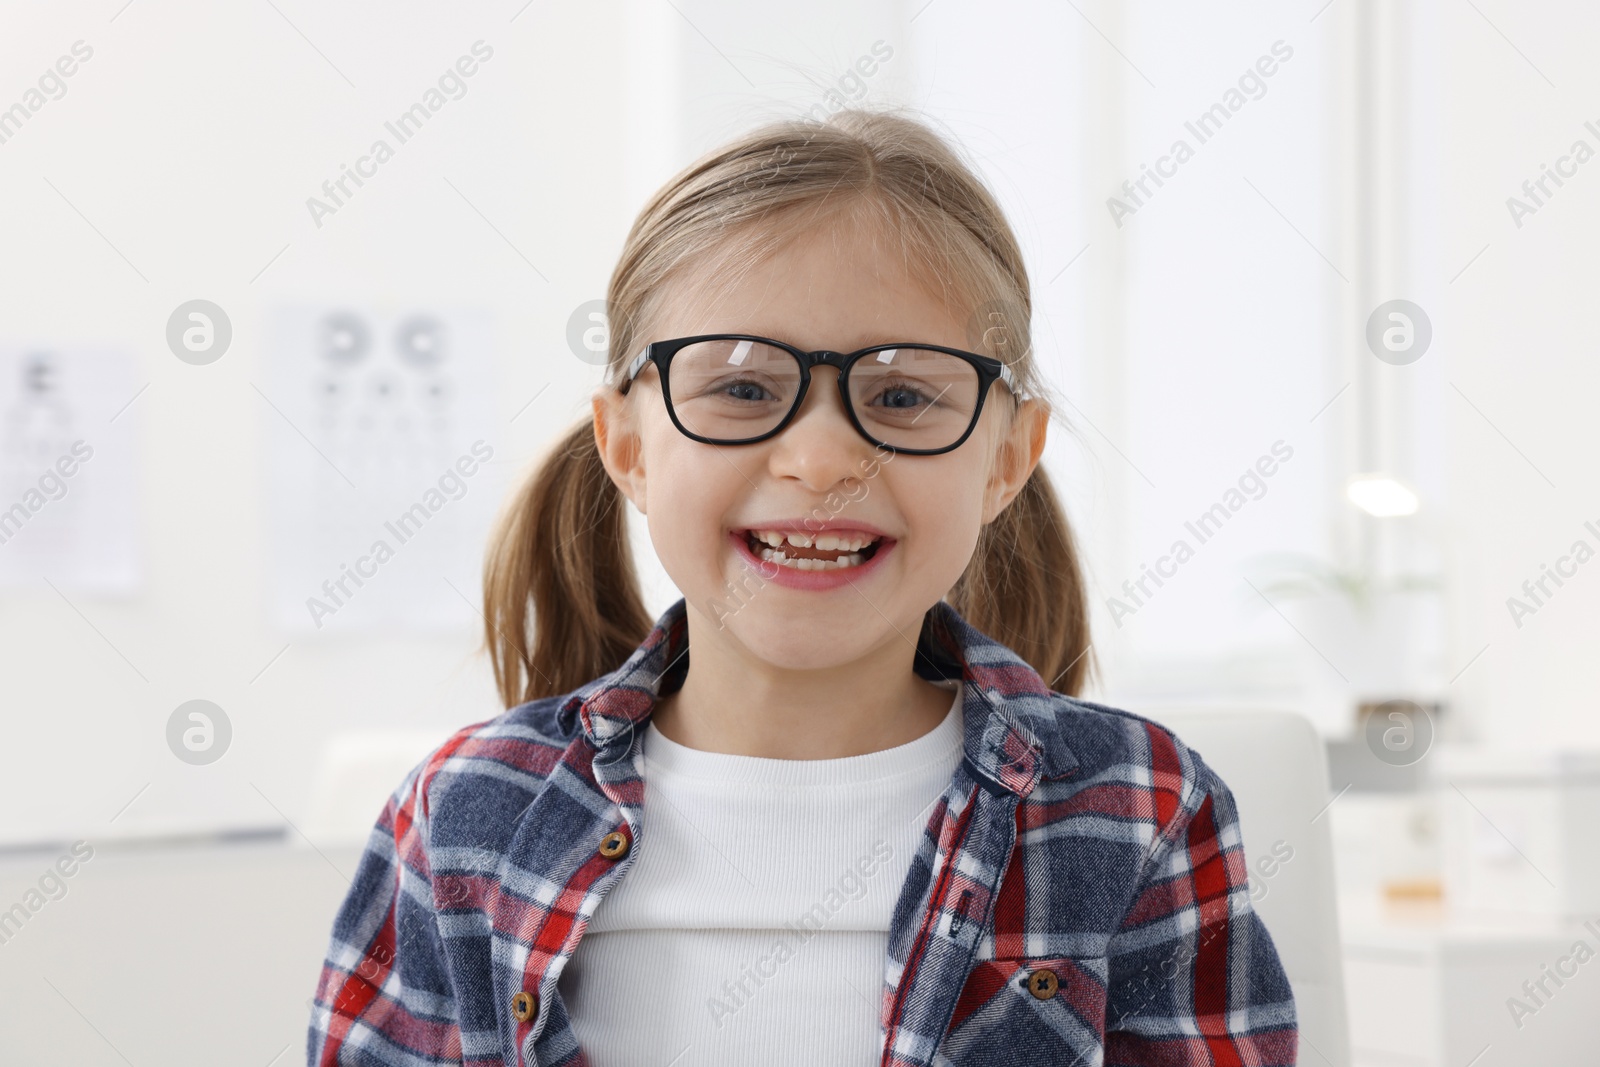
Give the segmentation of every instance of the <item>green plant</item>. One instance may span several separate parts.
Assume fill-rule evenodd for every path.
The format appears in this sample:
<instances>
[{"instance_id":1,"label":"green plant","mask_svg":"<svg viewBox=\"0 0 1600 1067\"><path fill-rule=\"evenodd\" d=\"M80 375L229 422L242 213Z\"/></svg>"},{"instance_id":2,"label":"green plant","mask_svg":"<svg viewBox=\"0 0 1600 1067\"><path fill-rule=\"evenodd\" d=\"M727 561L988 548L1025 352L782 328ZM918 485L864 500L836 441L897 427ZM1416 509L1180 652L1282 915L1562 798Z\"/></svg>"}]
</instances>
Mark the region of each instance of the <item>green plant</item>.
<instances>
[{"instance_id":1,"label":"green plant","mask_svg":"<svg viewBox=\"0 0 1600 1067\"><path fill-rule=\"evenodd\" d=\"M1307 598L1330 593L1344 597L1363 613L1369 611L1378 595L1436 590L1443 587L1439 575L1409 572L1386 576L1376 576L1363 569L1342 567L1319 557L1301 553L1270 553L1253 557L1247 569L1260 571L1261 577L1251 582L1269 600L1279 598Z\"/></svg>"}]
</instances>

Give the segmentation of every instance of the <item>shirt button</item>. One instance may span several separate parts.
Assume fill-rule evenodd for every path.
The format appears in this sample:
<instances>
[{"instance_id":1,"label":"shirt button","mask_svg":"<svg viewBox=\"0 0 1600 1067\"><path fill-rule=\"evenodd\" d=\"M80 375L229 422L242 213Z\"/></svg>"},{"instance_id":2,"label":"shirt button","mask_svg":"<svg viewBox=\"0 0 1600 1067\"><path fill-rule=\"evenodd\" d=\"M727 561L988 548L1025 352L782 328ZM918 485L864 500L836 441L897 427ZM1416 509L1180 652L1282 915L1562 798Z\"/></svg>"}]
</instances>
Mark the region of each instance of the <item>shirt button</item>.
<instances>
[{"instance_id":1,"label":"shirt button","mask_svg":"<svg viewBox=\"0 0 1600 1067\"><path fill-rule=\"evenodd\" d=\"M512 1015L519 1021L529 1021L535 1018L538 1012L538 999L536 995L527 991L522 991L515 994L511 999Z\"/></svg>"},{"instance_id":2,"label":"shirt button","mask_svg":"<svg viewBox=\"0 0 1600 1067\"><path fill-rule=\"evenodd\" d=\"M614 831L603 838L599 848L600 855L609 860L620 860L628 853L630 845L628 837L620 831Z\"/></svg>"},{"instance_id":3,"label":"shirt button","mask_svg":"<svg viewBox=\"0 0 1600 1067\"><path fill-rule=\"evenodd\" d=\"M1026 983L1030 992L1036 999L1045 1000L1052 998L1057 993L1059 986L1059 980L1056 972L1047 968L1041 968L1031 972Z\"/></svg>"}]
</instances>

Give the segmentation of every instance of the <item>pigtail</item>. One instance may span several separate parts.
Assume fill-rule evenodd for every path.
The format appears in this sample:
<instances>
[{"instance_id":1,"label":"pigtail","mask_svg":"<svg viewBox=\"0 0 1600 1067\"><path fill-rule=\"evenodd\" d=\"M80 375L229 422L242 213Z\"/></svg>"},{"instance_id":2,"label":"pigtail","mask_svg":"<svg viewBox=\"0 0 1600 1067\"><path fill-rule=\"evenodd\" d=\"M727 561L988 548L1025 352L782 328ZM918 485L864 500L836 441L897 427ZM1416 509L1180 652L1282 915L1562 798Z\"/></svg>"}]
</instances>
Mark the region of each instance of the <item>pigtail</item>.
<instances>
[{"instance_id":1,"label":"pigtail","mask_svg":"<svg viewBox=\"0 0 1600 1067\"><path fill-rule=\"evenodd\" d=\"M512 498L493 535L483 571L486 642L499 694L508 707L546 696L566 693L621 665L651 631L654 621L644 607L627 533L625 499L602 465L591 417L583 420L558 441L539 467Z\"/></svg>"},{"instance_id":2,"label":"pigtail","mask_svg":"<svg viewBox=\"0 0 1600 1067\"><path fill-rule=\"evenodd\" d=\"M970 564L946 598L969 624L1013 650L1036 670L1051 689L1077 696L1087 684L1094 665L1089 632L1087 596L1075 537L1044 467L1039 465L1007 507L982 530Z\"/></svg>"}]
</instances>

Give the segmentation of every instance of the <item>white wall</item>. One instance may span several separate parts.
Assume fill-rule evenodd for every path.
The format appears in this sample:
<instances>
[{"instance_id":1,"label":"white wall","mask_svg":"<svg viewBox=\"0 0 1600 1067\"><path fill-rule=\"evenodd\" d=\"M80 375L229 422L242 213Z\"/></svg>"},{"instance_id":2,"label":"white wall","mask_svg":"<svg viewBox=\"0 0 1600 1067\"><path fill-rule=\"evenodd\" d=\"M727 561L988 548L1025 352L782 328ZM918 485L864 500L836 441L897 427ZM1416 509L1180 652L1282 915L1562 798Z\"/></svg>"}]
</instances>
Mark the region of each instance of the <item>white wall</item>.
<instances>
[{"instance_id":1,"label":"white wall","mask_svg":"<svg viewBox=\"0 0 1600 1067\"><path fill-rule=\"evenodd\" d=\"M1452 536L1452 638L1459 664L1485 649L1456 685L1483 736L1498 745L1600 744L1594 696L1600 684L1600 565L1586 564L1518 628L1505 602L1581 538L1600 551L1600 538L1584 529L1585 520L1600 525L1593 428L1600 369L1593 357L1593 295L1600 277L1593 245L1600 219L1600 165L1586 164L1517 228L1505 203L1546 165L1554 166L1579 138L1600 153L1600 139L1583 124L1600 119L1593 99L1594 67L1586 58L1600 30L1600 13L1585 5L1484 8L1494 27L1468 9L1441 17L1446 86L1438 203L1446 222L1444 270L1453 275L1483 250L1476 262L1449 285L1440 318L1450 388L1443 389L1451 499L1445 521Z\"/></svg>"},{"instance_id":2,"label":"white wall","mask_svg":"<svg viewBox=\"0 0 1600 1067\"><path fill-rule=\"evenodd\" d=\"M68 86L0 150L0 187L11 207L0 265L4 343L98 344L134 352L139 368L137 491L146 585L131 599L64 598L44 587L0 600L11 750L34 754L0 775L0 840L280 823L303 809L317 742L331 727L447 730L498 711L472 627L439 638L308 640L277 633L265 615L269 521L261 489L276 412L263 396L266 315L288 300L419 301L485 307L496 321L493 493L496 497L585 406L599 372L565 350L566 316L601 293L626 228L643 198L683 163L751 122L815 105L880 40L895 54L860 85L868 102L911 102L956 136L997 189L1026 248L1037 291L1039 353L1072 404L1046 458L1086 543L1105 696L1124 702L1199 696L1301 705L1342 730L1371 652L1335 626L1304 641L1317 619L1267 609L1242 581L1264 552L1297 551L1357 559L1364 538L1424 569L1445 560L1446 610L1409 668L1412 683L1459 704L1470 732L1499 741L1592 740L1594 585L1586 568L1518 630L1504 602L1598 518L1582 434L1595 371L1584 356L1589 167L1518 230L1503 201L1583 131L1585 15L1554 6L1529 15L1422 5L1384 21L1371 4L1202 6L889 4L765 8L641 2L614 8L247 7L141 3L91 14L43 4L14 7L1 46L7 103L80 38L96 50ZM304 201L478 38L496 50L469 87L337 214L315 227ZM1280 437L1296 454L1220 536L1119 628L1106 604ZM1250 102L1120 229L1105 203L1280 38L1296 51ZM1422 293L1435 323L1434 350L1412 368L1377 367L1360 340L1367 305L1390 290ZM1338 488L1381 438L1379 453L1422 490L1423 512L1387 528L1354 519ZM174 706L196 696L218 701L235 721L235 748L203 770L171 760L160 729ZM178 363L161 337L171 308L198 295L224 305L237 328L229 356L207 368ZM1363 72L1373 73L1388 139L1376 148L1351 115ZM638 535L652 609L676 595ZM476 597L479 558L466 554L441 576ZM1383 197L1361 199L1362 159L1377 151Z\"/></svg>"},{"instance_id":3,"label":"white wall","mask_svg":"<svg viewBox=\"0 0 1600 1067\"><path fill-rule=\"evenodd\" d=\"M433 638L292 640L269 625L263 487L275 411L257 390L269 377L261 336L268 311L284 301L419 302L486 307L496 318L494 418L479 433L497 449L489 474L509 483L558 427L581 414L598 371L566 350L566 317L580 302L600 296L638 195L628 144L623 10L531 6L512 22L515 5L277 5L232 5L177 2L88 9L13 4L0 45L6 103L79 38L95 49L60 100L50 102L0 150L0 189L9 205L0 255L1 333L10 342L111 345L134 353L146 389L128 413L139 420L138 522L146 550L144 591L126 600L77 599L71 607L47 588L7 595L0 605L8 762L0 779L0 840L165 832L221 825L278 825L302 812L317 743L329 728L393 726L445 732L499 711L472 628ZM495 52L449 104L335 215L314 226L304 202L480 38ZM183 766L166 749L163 724L177 704L198 696L218 702L234 722L233 749L212 767ZM221 304L236 327L232 350L210 367L182 364L165 348L164 326L173 307L199 295ZM476 599L480 558L468 554L442 575ZM511 419L544 386L535 406Z\"/></svg>"}]
</instances>

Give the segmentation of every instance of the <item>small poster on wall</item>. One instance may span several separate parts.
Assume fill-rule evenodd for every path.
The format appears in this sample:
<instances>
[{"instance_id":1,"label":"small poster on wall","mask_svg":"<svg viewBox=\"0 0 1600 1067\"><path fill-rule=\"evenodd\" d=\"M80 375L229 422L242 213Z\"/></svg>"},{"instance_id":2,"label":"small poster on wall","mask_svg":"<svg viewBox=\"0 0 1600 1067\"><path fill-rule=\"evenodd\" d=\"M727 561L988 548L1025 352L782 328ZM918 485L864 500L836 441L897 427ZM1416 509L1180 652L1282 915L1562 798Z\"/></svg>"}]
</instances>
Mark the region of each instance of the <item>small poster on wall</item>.
<instances>
[{"instance_id":1,"label":"small poster on wall","mask_svg":"<svg viewBox=\"0 0 1600 1067\"><path fill-rule=\"evenodd\" d=\"M499 446L490 388L493 363L491 315L481 308L301 306L279 308L269 319L267 392L273 408L266 441L273 622L288 632L337 634L415 632L470 628L482 624L475 608L484 541L502 489L493 462Z\"/></svg>"},{"instance_id":2,"label":"small poster on wall","mask_svg":"<svg viewBox=\"0 0 1600 1067\"><path fill-rule=\"evenodd\" d=\"M125 596L137 592L141 580L135 481L139 382L133 353L69 345L10 346L0 343L0 587L72 590L96 595Z\"/></svg>"}]
</instances>

